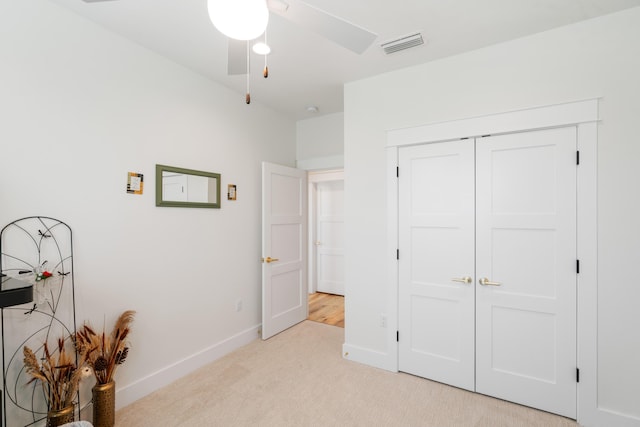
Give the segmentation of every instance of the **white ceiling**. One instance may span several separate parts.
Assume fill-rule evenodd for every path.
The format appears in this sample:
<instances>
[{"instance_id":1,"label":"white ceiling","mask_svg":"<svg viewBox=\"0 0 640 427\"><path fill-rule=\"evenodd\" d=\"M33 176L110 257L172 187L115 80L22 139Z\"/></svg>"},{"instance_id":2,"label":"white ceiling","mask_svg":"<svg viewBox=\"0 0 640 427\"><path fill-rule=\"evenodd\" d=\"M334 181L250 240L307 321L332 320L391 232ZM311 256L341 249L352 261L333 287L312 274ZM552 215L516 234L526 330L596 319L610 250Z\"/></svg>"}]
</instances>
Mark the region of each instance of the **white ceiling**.
<instances>
[{"instance_id":1,"label":"white ceiling","mask_svg":"<svg viewBox=\"0 0 640 427\"><path fill-rule=\"evenodd\" d=\"M262 78L263 58L256 55L252 57L251 80L251 102L264 104L297 120L343 111L343 84L389 71L430 61L536 33L631 7L640 6L639 0L304 0L310 4L378 34L376 42L360 56L273 13L268 24L268 41L273 53L268 57L269 79ZM98 24L237 92L239 104L245 101L246 75L227 76L227 39L214 28L208 17L207 0L118 0L87 4L81 0L49 0L74 11ZM379 44L418 31L423 33L425 45L389 55L383 53ZM320 111L315 115L306 111L307 105L316 105Z\"/></svg>"}]
</instances>

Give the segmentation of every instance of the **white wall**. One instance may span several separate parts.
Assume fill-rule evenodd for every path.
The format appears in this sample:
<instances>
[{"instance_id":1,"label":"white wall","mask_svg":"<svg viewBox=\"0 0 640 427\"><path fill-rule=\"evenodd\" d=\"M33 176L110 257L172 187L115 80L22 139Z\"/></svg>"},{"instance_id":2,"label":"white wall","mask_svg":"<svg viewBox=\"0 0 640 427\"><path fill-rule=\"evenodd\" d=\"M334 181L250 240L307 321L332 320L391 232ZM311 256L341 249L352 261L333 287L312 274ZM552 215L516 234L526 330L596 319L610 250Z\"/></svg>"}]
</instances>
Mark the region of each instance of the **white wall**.
<instances>
[{"instance_id":1,"label":"white wall","mask_svg":"<svg viewBox=\"0 0 640 427\"><path fill-rule=\"evenodd\" d=\"M385 367L396 347L395 336L380 326L380 315L397 311L388 304L386 226L386 166L385 147L387 130L599 97L601 122L598 128L598 371L586 374L598 376L598 410L611 414L617 422L640 426L640 363L640 335L636 330L640 322L640 288L637 284L635 267L640 253L640 228L638 224L640 170L637 166L640 150L637 139L640 104L640 24L640 7L626 11L446 59L348 84L345 88L345 185L346 243L346 349L350 349L349 358Z\"/></svg>"},{"instance_id":2,"label":"white wall","mask_svg":"<svg viewBox=\"0 0 640 427\"><path fill-rule=\"evenodd\" d=\"M115 35L46 0L0 1L0 49L2 53L0 109L0 225L28 215L50 216L66 222L73 229L77 317L102 328L104 318L108 325L125 309L137 310L128 360L116 374L119 407L255 336L260 323L261 160L295 166L295 122L255 103L247 107L242 94L236 94ZM237 201L222 200L222 209L155 208L155 163L221 173L223 194L229 182L237 185ZM144 173L144 195L125 194L128 171ZM242 300L242 311L236 312L236 300Z\"/></svg>"},{"instance_id":3,"label":"white wall","mask_svg":"<svg viewBox=\"0 0 640 427\"><path fill-rule=\"evenodd\" d=\"M344 163L344 113L336 113L318 117L301 120L296 123L297 168L309 170L328 169L338 169L343 167Z\"/></svg>"}]
</instances>

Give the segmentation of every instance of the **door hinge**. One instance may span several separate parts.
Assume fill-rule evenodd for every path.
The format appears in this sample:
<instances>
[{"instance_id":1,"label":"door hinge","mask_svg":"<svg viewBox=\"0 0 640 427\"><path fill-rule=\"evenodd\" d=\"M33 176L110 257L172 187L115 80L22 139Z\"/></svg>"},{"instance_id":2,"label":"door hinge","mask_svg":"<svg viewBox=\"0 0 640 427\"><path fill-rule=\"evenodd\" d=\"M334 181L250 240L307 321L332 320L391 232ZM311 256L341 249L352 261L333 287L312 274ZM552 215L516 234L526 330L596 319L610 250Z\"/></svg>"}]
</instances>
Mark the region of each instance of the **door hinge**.
<instances>
[{"instance_id":1,"label":"door hinge","mask_svg":"<svg viewBox=\"0 0 640 427\"><path fill-rule=\"evenodd\" d=\"M398 343L399 341L399 331L396 331L396 339Z\"/></svg>"},{"instance_id":2,"label":"door hinge","mask_svg":"<svg viewBox=\"0 0 640 427\"><path fill-rule=\"evenodd\" d=\"M579 274L580 272L580 260L576 260L576 273Z\"/></svg>"},{"instance_id":3,"label":"door hinge","mask_svg":"<svg viewBox=\"0 0 640 427\"><path fill-rule=\"evenodd\" d=\"M576 368L576 382L580 383L580 372L579 368Z\"/></svg>"},{"instance_id":4,"label":"door hinge","mask_svg":"<svg viewBox=\"0 0 640 427\"><path fill-rule=\"evenodd\" d=\"M399 249L397 249L396 254L396 259L399 260Z\"/></svg>"},{"instance_id":5,"label":"door hinge","mask_svg":"<svg viewBox=\"0 0 640 427\"><path fill-rule=\"evenodd\" d=\"M396 167L396 177L400 178L399 177L399 167Z\"/></svg>"},{"instance_id":6,"label":"door hinge","mask_svg":"<svg viewBox=\"0 0 640 427\"><path fill-rule=\"evenodd\" d=\"M579 165L580 163L580 152L578 151L576 151L576 164Z\"/></svg>"}]
</instances>

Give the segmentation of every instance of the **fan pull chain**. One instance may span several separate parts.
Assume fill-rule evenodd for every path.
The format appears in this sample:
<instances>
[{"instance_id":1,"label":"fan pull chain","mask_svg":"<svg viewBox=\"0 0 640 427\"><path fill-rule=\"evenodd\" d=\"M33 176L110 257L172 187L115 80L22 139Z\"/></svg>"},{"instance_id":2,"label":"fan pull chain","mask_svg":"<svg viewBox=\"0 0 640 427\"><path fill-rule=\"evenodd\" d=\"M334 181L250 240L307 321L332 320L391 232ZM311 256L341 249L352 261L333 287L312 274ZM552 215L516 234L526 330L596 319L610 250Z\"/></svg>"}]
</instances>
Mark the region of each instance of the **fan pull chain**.
<instances>
[{"instance_id":1,"label":"fan pull chain","mask_svg":"<svg viewBox=\"0 0 640 427\"><path fill-rule=\"evenodd\" d=\"M251 100L250 91L250 48L249 41L247 41L247 69L246 86L247 86L245 99L246 103L246 104L250 104Z\"/></svg>"},{"instance_id":2,"label":"fan pull chain","mask_svg":"<svg viewBox=\"0 0 640 427\"><path fill-rule=\"evenodd\" d=\"M264 63L263 76L265 79L268 78L269 72L268 68L267 61L268 54L265 54L264 57ZM267 31L265 28L264 37L264 43L267 47L268 46L267 39Z\"/></svg>"}]
</instances>

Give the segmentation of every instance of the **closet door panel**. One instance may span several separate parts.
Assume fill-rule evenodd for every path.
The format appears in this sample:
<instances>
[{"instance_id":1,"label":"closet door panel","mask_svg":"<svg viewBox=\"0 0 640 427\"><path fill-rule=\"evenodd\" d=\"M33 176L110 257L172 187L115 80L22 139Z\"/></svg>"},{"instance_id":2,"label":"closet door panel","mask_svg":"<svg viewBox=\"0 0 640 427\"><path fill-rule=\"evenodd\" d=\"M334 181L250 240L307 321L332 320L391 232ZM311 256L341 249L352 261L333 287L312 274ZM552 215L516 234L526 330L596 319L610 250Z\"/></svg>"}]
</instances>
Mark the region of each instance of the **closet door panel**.
<instances>
[{"instance_id":1,"label":"closet door panel","mask_svg":"<svg viewBox=\"0 0 640 427\"><path fill-rule=\"evenodd\" d=\"M474 390L474 307L475 301L473 280L474 258L474 149L472 141L456 141L400 149L399 206L399 244L400 248L399 271L399 350L400 370L470 390Z\"/></svg>"},{"instance_id":2,"label":"closet door panel","mask_svg":"<svg viewBox=\"0 0 640 427\"><path fill-rule=\"evenodd\" d=\"M576 128L563 128L478 139L476 145L476 245L477 302L476 371L476 391L574 418L576 414L576 178Z\"/></svg>"}]
</instances>

